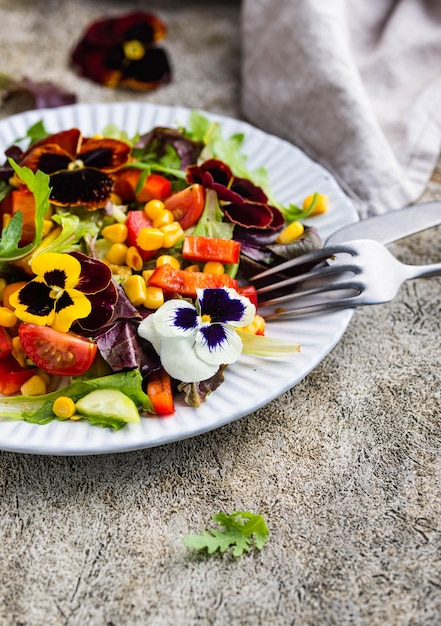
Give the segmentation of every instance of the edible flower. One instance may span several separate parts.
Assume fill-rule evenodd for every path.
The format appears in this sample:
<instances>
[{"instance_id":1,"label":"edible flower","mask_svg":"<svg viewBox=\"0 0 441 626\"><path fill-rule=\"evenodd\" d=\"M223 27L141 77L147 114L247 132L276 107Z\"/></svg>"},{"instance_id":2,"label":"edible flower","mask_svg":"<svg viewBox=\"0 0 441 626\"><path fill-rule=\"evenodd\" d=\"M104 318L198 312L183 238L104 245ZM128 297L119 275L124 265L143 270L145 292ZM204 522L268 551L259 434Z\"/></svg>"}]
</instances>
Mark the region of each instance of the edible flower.
<instances>
[{"instance_id":1,"label":"edible flower","mask_svg":"<svg viewBox=\"0 0 441 626\"><path fill-rule=\"evenodd\" d=\"M236 362L242 351L242 341L235 328L247 326L254 319L255 307L249 299L237 293L234 289L226 288L218 289L198 289L195 304L183 299L174 299L166 301L157 311L143 320L138 329L139 335L149 341L159 355L163 367L172 378L184 382L198 382L212 377L218 370L221 365L228 365Z\"/></svg>"},{"instance_id":2,"label":"edible flower","mask_svg":"<svg viewBox=\"0 0 441 626\"><path fill-rule=\"evenodd\" d=\"M140 90L152 90L171 81L171 70L166 52L155 45L157 41L162 40L166 33L166 25L153 14L140 11L136 11L118 17L101 19L91 23L71 54L71 63L79 75L109 87L122 87Z\"/></svg>"},{"instance_id":3,"label":"edible flower","mask_svg":"<svg viewBox=\"0 0 441 626\"><path fill-rule=\"evenodd\" d=\"M129 144L119 140L108 138L84 138L78 129L72 128L46 137L34 143L23 155L20 161L21 167L25 166L35 172L39 170L49 175L51 189L50 200L53 204L61 206L84 206L89 209L104 208L112 192L113 180L110 174L117 170L128 162L131 149Z\"/></svg>"},{"instance_id":4,"label":"edible flower","mask_svg":"<svg viewBox=\"0 0 441 626\"><path fill-rule=\"evenodd\" d=\"M31 268L36 277L10 296L10 301L18 318L22 321L43 326L46 325L66 333L76 321L80 330L93 330L108 322L112 316L118 297L117 289L112 280L112 274L107 265L78 252L66 253L45 252L37 255L32 259Z\"/></svg>"},{"instance_id":5,"label":"edible flower","mask_svg":"<svg viewBox=\"0 0 441 626\"><path fill-rule=\"evenodd\" d=\"M31 269L37 276L10 296L10 303L15 308L15 313L20 320L42 326L46 325L63 332L67 332L76 319L87 317L91 311L91 304L87 296L76 288L79 282L81 271L81 263L69 254L49 253L42 253L35 256L31 264Z\"/></svg>"},{"instance_id":6,"label":"edible flower","mask_svg":"<svg viewBox=\"0 0 441 626\"><path fill-rule=\"evenodd\" d=\"M268 198L264 191L250 180L235 176L229 166L219 159L210 159L199 165L193 165L187 168L187 182L192 183L198 183L215 191L218 197L222 211L227 219L231 222L245 228L251 228L277 230L284 225L285 220L280 210L269 203Z\"/></svg>"}]
</instances>

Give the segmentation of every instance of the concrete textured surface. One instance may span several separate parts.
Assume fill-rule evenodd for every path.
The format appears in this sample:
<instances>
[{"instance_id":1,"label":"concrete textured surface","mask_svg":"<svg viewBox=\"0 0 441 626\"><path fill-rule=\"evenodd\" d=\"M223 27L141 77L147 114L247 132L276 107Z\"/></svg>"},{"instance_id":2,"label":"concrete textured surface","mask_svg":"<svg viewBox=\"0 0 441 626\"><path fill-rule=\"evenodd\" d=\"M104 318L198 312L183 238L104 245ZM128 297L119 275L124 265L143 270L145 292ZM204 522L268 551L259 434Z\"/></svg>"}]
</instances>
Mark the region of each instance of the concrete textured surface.
<instances>
[{"instance_id":1,"label":"concrete textured surface","mask_svg":"<svg viewBox=\"0 0 441 626\"><path fill-rule=\"evenodd\" d=\"M45 457L0 452L0 626L276 625L327 626L431 626L441 623L441 393L441 278L406 283L393 303L356 311L341 342L300 384L258 411L216 431L188 440L133 453L88 457ZM240 118L240 3L234 2L155 0L149 3L96 0L54 1L0 0L0 71L54 81L77 94L80 102L133 100L196 107ZM149 9L161 15L170 29L164 44L174 65L173 83L151 94L109 90L75 76L66 65L68 52L87 24L96 17L121 13L131 8ZM193 554L182 543L183 536L210 525L212 515L218 511L248 510L264 514L272 535L264 549L236 560L227 555L207 557ZM440 227L393 244L392 250L407 263L440 262ZM441 199L441 167L435 171L423 199ZM1 118L14 112L3 106Z\"/></svg>"}]
</instances>

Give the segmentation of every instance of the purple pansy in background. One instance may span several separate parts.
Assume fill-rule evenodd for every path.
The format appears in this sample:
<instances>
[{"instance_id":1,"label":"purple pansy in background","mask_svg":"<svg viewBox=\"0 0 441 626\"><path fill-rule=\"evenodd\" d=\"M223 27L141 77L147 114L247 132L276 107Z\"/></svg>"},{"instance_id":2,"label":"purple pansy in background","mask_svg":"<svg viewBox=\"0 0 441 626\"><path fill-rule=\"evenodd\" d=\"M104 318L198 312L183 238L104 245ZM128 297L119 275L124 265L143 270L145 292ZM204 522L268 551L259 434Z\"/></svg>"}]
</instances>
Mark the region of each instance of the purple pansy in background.
<instances>
[{"instance_id":1,"label":"purple pansy in background","mask_svg":"<svg viewBox=\"0 0 441 626\"><path fill-rule=\"evenodd\" d=\"M174 379L185 382L198 382L214 376L222 365L232 364L240 357L242 350L242 341L235 328L247 326L254 319L255 307L248 298L240 295L233 289L198 289L195 305L185 299L174 299L166 301L155 313L148 316L141 323L138 330L139 335L149 341L159 355L163 367Z\"/></svg>"},{"instance_id":2,"label":"purple pansy in background","mask_svg":"<svg viewBox=\"0 0 441 626\"><path fill-rule=\"evenodd\" d=\"M151 90L171 81L171 70L166 52L155 44L164 38L167 30L165 24L153 14L138 11L115 17L98 20L89 25L81 39L75 47L71 55L71 63L79 75L92 80L97 83L109 87L123 87L141 90Z\"/></svg>"},{"instance_id":3,"label":"purple pansy in background","mask_svg":"<svg viewBox=\"0 0 441 626\"><path fill-rule=\"evenodd\" d=\"M283 216L278 208L270 205L267 196L262 189L246 178L235 177L227 164L217 159L210 159L199 165L194 165L187 168L187 182L192 183L199 183L208 188L215 190L225 217L231 222L245 228L269 229L273 231L283 226L285 221Z\"/></svg>"}]
</instances>

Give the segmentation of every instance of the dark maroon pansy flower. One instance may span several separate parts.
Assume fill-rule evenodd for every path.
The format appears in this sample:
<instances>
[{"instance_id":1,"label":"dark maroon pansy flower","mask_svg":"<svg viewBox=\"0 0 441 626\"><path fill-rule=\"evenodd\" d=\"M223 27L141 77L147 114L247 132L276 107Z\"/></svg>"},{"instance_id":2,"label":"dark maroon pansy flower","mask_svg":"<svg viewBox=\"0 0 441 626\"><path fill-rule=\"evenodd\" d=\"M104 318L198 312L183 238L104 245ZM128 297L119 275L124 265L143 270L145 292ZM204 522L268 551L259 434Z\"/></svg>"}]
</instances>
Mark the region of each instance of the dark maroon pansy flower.
<instances>
[{"instance_id":1,"label":"dark maroon pansy flower","mask_svg":"<svg viewBox=\"0 0 441 626\"><path fill-rule=\"evenodd\" d=\"M91 313L85 318L81 319L76 322L77 326L76 330L82 334L88 335L92 332L96 331L106 325L113 317L118 300L118 290L116 285L112 278L112 273L109 267L100 261L89 257L79 252L70 252L71 256L73 256L80 262L81 266L80 278L76 288L87 296L91 303L92 307Z\"/></svg>"},{"instance_id":2,"label":"dark maroon pansy flower","mask_svg":"<svg viewBox=\"0 0 441 626\"><path fill-rule=\"evenodd\" d=\"M171 70L166 52L155 44L166 36L166 25L152 13L138 11L112 18L105 18L94 22L89 26L71 54L71 63L79 75L109 87L123 87L141 90L151 90L169 82L171 78Z\"/></svg>"},{"instance_id":3,"label":"dark maroon pansy flower","mask_svg":"<svg viewBox=\"0 0 441 626\"><path fill-rule=\"evenodd\" d=\"M248 179L234 176L228 165L217 159L210 159L200 165L187 167L187 182L192 183L198 183L216 191L222 211L229 221L245 228L254 228L275 230L284 225L285 220L280 210L268 203L268 198L262 189Z\"/></svg>"},{"instance_id":4,"label":"dark maroon pansy flower","mask_svg":"<svg viewBox=\"0 0 441 626\"><path fill-rule=\"evenodd\" d=\"M90 209L102 208L109 199L113 185L111 174L126 164L130 156L131 148L126 142L108 138L89 139L83 137L78 129L74 128L69 130L60 132L47 137L35 143L21 158L20 165L29 167L33 171L40 170L49 175L51 188L50 201L54 204L62 206L84 206Z\"/></svg>"}]
</instances>

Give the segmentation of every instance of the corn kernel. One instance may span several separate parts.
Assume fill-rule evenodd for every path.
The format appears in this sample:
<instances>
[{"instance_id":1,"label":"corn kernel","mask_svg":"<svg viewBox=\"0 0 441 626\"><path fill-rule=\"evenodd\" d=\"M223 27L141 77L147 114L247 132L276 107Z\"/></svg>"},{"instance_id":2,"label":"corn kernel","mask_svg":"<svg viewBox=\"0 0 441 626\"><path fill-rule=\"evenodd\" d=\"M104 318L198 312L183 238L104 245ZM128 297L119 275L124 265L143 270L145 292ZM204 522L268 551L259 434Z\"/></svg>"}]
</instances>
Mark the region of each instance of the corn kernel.
<instances>
[{"instance_id":1,"label":"corn kernel","mask_svg":"<svg viewBox=\"0 0 441 626\"><path fill-rule=\"evenodd\" d=\"M161 229L164 234L164 238L163 245L164 248L169 248L173 246L184 236L184 232L181 226L178 221L174 221L162 227Z\"/></svg>"},{"instance_id":2,"label":"corn kernel","mask_svg":"<svg viewBox=\"0 0 441 626\"><path fill-rule=\"evenodd\" d=\"M164 294L161 288L151 286L147 286L146 290L147 294L144 302L144 306L150 309L158 309L164 302Z\"/></svg>"},{"instance_id":3,"label":"corn kernel","mask_svg":"<svg viewBox=\"0 0 441 626\"><path fill-rule=\"evenodd\" d=\"M143 266L143 260L138 250L135 246L130 246L127 250L125 260L126 265L136 271L140 271Z\"/></svg>"},{"instance_id":4,"label":"corn kernel","mask_svg":"<svg viewBox=\"0 0 441 626\"><path fill-rule=\"evenodd\" d=\"M304 227L302 223L298 221L293 221L280 232L275 241L280 244L285 244L290 243L295 240L301 237L304 231Z\"/></svg>"},{"instance_id":5,"label":"corn kernel","mask_svg":"<svg viewBox=\"0 0 441 626\"><path fill-rule=\"evenodd\" d=\"M155 199L146 203L144 207L144 211L148 217L152 220L156 219L164 210L164 204L161 200Z\"/></svg>"},{"instance_id":6,"label":"corn kernel","mask_svg":"<svg viewBox=\"0 0 441 626\"><path fill-rule=\"evenodd\" d=\"M209 261L204 264L203 268L203 272L208 274L212 274L219 275L224 274L225 269L223 264L217 261Z\"/></svg>"},{"instance_id":7,"label":"corn kernel","mask_svg":"<svg viewBox=\"0 0 441 626\"><path fill-rule=\"evenodd\" d=\"M193 272L199 272L200 270L200 269L199 265L195 264L191 265L190 265L184 268L186 270L184 271Z\"/></svg>"},{"instance_id":8,"label":"corn kernel","mask_svg":"<svg viewBox=\"0 0 441 626\"><path fill-rule=\"evenodd\" d=\"M247 332L253 334L259 334L263 335L265 330L265 320L261 315L256 314L252 322L248 325L244 327L241 327L241 331Z\"/></svg>"},{"instance_id":9,"label":"corn kernel","mask_svg":"<svg viewBox=\"0 0 441 626\"><path fill-rule=\"evenodd\" d=\"M73 400L69 397L64 396L60 396L54 401L52 409L53 413L58 417L68 419L73 417L76 413L76 406Z\"/></svg>"},{"instance_id":10,"label":"corn kernel","mask_svg":"<svg viewBox=\"0 0 441 626\"><path fill-rule=\"evenodd\" d=\"M28 396L36 396L43 395L47 392L47 387L45 382L42 377L37 374L35 374L26 381L20 388L21 394Z\"/></svg>"},{"instance_id":11,"label":"corn kernel","mask_svg":"<svg viewBox=\"0 0 441 626\"><path fill-rule=\"evenodd\" d=\"M2 217L2 229L5 229L9 224L12 218L12 215L8 213L4 213Z\"/></svg>"},{"instance_id":12,"label":"corn kernel","mask_svg":"<svg viewBox=\"0 0 441 626\"><path fill-rule=\"evenodd\" d=\"M162 247L164 236L163 232L158 228L150 228L146 227L141 229L138 236L136 240L137 245L144 251L152 251L157 250Z\"/></svg>"},{"instance_id":13,"label":"corn kernel","mask_svg":"<svg viewBox=\"0 0 441 626\"><path fill-rule=\"evenodd\" d=\"M329 197L325 194L318 194L318 196L316 204L310 215L317 215L322 214L327 212L329 208L329 201L330 203ZM303 209L306 210L310 207L313 201L315 194L311 194L304 199L303 204Z\"/></svg>"},{"instance_id":14,"label":"corn kernel","mask_svg":"<svg viewBox=\"0 0 441 626\"><path fill-rule=\"evenodd\" d=\"M138 274L134 274L128 278L124 284L124 290L128 298L133 305L134 306L138 306L143 305L145 301L147 296L147 287L145 281L142 276Z\"/></svg>"},{"instance_id":15,"label":"corn kernel","mask_svg":"<svg viewBox=\"0 0 441 626\"><path fill-rule=\"evenodd\" d=\"M109 199L112 204L118 206L122 204L122 200L120 196L112 192Z\"/></svg>"},{"instance_id":16,"label":"corn kernel","mask_svg":"<svg viewBox=\"0 0 441 626\"><path fill-rule=\"evenodd\" d=\"M153 227L156 228L161 228L167 225L172 223L174 221L174 216L172 212L166 209L164 209L157 217L153 219Z\"/></svg>"},{"instance_id":17,"label":"corn kernel","mask_svg":"<svg viewBox=\"0 0 441 626\"><path fill-rule=\"evenodd\" d=\"M28 358L21 345L20 338L16 336L12 338L12 354L17 361L21 367L26 367Z\"/></svg>"},{"instance_id":18,"label":"corn kernel","mask_svg":"<svg viewBox=\"0 0 441 626\"><path fill-rule=\"evenodd\" d=\"M123 243L126 241L128 233L128 229L126 225L122 223L114 223L103 228L101 233L104 238L111 243Z\"/></svg>"},{"instance_id":19,"label":"corn kernel","mask_svg":"<svg viewBox=\"0 0 441 626\"><path fill-rule=\"evenodd\" d=\"M125 243L113 243L109 249L107 253L105 258L110 264L117 265L121 265L125 264L128 247Z\"/></svg>"},{"instance_id":20,"label":"corn kernel","mask_svg":"<svg viewBox=\"0 0 441 626\"><path fill-rule=\"evenodd\" d=\"M0 326L8 328L12 328L16 325L17 321L17 317L13 311L7 307L3 306L0 306Z\"/></svg>"},{"instance_id":21,"label":"corn kernel","mask_svg":"<svg viewBox=\"0 0 441 626\"><path fill-rule=\"evenodd\" d=\"M0 301L4 300L3 299L3 292L5 287L7 283L6 279L4 278L0 278Z\"/></svg>"},{"instance_id":22,"label":"corn kernel","mask_svg":"<svg viewBox=\"0 0 441 626\"><path fill-rule=\"evenodd\" d=\"M180 264L179 260L175 257L168 255L164 254L157 257L156 262L156 266L158 267L164 265L170 265L175 269L180 269Z\"/></svg>"},{"instance_id":23,"label":"corn kernel","mask_svg":"<svg viewBox=\"0 0 441 626\"><path fill-rule=\"evenodd\" d=\"M26 285L28 283L25 281L18 281L13 283L9 283L4 287L3 292L3 306L4 306L14 311L14 309L10 303L9 298L15 291L17 291Z\"/></svg>"},{"instance_id":24,"label":"corn kernel","mask_svg":"<svg viewBox=\"0 0 441 626\"><path fill-rule=\"evenodd\" d=\"M142 272L142 276L146 283L148 285L150 277L151 277L154 272L154 269L148 269L150 270L145 270Z\"/></svg>"}]
</instances>

